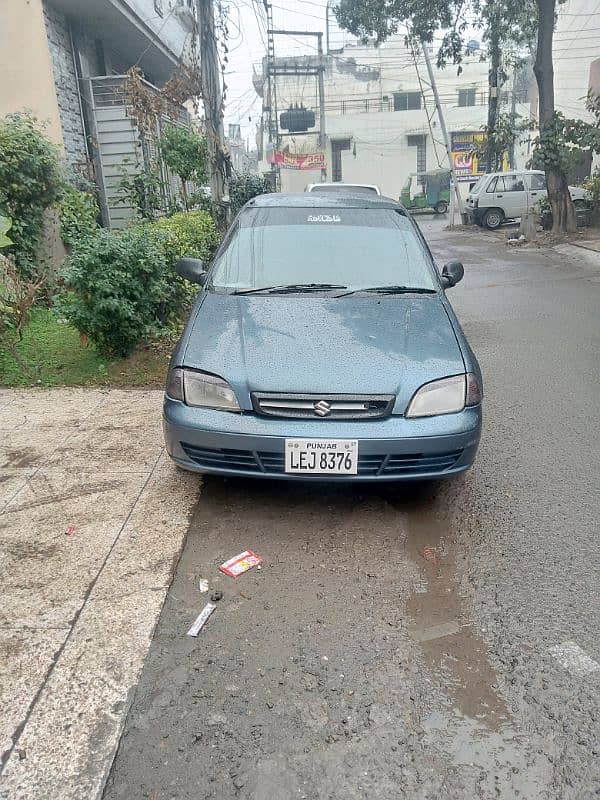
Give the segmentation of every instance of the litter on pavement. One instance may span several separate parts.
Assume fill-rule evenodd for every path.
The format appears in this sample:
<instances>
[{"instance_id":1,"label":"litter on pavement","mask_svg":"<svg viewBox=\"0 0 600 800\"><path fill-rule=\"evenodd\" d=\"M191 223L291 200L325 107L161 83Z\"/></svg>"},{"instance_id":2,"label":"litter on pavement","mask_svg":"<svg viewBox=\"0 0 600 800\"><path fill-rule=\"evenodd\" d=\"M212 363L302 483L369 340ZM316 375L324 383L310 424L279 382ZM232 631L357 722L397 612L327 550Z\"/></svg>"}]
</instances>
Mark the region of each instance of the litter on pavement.
<instances>
[{"instance_id":1,"label":"litter on pavement","mask_svg":"<svg viewBox=\"0 0 600 800\"><path fill-rule=\"evenodd\" d=\"M600 664L592 659L575 641L568 641L550 648L550 652L565 669L575 676L582 677L595 671L600 670Z\"/></svg>"},{"instance_id":2,"label":"litter on pavement","mask_svg":"<svg viewBox=\"0 0 600 800\"><path fill-rule=\"evenodd\" d=\"M209 587L209 584L207 580L201 579L199 582L199 588L200 592L204 593L208 591Z\"/></svg>"},{"instance_id":3,"label":"litter on pavement","mask_svg":"<svg viewBox=\"0 0 600 800\"><path fill-rule=\"evenodd\" d=\"M217 568L227 575L235 578L256 566L262 564L262 558L251 550L246 550L225 562Z\"/></svg>"},{"instance_id":4,"label":"litter on pavement","mask_svg":"<svg viewBox=\"0 0 600 800\"><path fill-rule=\"evenodd\" d=\"M187 633L188 636L197 636L217 606L210 602L205 605L205 606L200 613L192 625Z\"/></svg>"},{"instance_id":5,"label":"litter on pavement","mask_svg":"<svg viewBox=\"0 0 600 800\"><path fill-rule=\"evenodd\" d=\"M66 529L65 534L69 536L73 534L75 530L75 526L71 525Z\"/></svg>"}]
</instances>

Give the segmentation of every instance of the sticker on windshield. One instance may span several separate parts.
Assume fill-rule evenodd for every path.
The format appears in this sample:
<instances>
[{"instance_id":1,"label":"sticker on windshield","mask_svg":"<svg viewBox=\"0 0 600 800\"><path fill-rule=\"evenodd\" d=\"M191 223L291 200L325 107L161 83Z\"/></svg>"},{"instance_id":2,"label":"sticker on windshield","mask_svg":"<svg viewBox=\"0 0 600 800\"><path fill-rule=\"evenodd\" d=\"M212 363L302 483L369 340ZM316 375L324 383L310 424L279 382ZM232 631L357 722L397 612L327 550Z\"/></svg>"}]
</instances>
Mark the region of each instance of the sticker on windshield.
<instances>
[{"instance_id":1,"label":"sticker on windshield","mask_svg":"<svg viewBox=\"0 0 600 800\"><path fill-rule=\"evenodd\" d=\"M340 216L337 215L319 214L317 215L309 215L307 219L308 222L312 222L339 223L342 221Z\"/></svg>"}]
</instances>

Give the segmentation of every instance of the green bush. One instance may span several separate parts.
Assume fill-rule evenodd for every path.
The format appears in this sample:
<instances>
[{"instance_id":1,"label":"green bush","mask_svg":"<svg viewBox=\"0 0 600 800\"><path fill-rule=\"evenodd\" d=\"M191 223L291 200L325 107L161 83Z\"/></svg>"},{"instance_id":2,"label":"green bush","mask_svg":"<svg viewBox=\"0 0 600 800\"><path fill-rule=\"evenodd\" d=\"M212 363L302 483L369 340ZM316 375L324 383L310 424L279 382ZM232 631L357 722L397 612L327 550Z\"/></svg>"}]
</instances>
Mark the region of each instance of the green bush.
<instances>
[{"instance_id":1,"label":"green bush","mask_svg":"<svg viewBox=\"0 0 600 800\"><path fill-rule=\"evenodd\" d=\"M594 212L600 212L600 167L594 173L584 181L583 186L589 193L590 198L589 202Z\"/></svg>"},{"instance_id":2,"label":"green bush","mask_svg":"<svg viewBox=\"0 0 600 800\"><path fill-rule=\"evenodd\" d=\"M118 203L125 205L129 205L140 220L149 221L155 221L165 210L161 189L162 181L158 165L154 163L139 168L131 163L131 159L124 159L118 170L121 176L117 186Z\"/></svg>"},{"instance_id":3,"label":"green bush","mask_svg":"<svg viewBox=\"0 0 600 800\"><path fill-rule=\"evenodd\" d=\"M220 242L220 236L211 215L205 211L179 212L170 217L161 218L153 226L160 234L162 245L168 258L173 262L184 256L188 256L208 261L213 255Z\"/></svg>"},{"instance_id":4,"label":"green bush","mask_svg":"<svg viewBox=\"0 0 600 800\"><path fill-rule=\"evenodd\" d=\"M27 113L14 113L0 119L0 212L12 218L11 238L14 244L9 250L19 271L28 279L35 271L36 253L41 242L44 226L44 211L59 199L62 181L59 150L46 136L36 118Z\"/></svg>"},{"instance_id":5,"label":"green bush","mask_svg":"<svg viewBox=\"0 0 600 800\"><path fill-rule=\"evenodd\" d=\"M231 179L229 183L229 193L230 197L232 214L237 214L242 207L250 200L254 197L271 191L270 185L264 176L256 174L242 174Z\"/></svg>"},{"instance_id":6,"label":"green bush","mask_svg":"<svg viewBox=\"0 0 600 800\"><path fill-rule=\"evenodd\" d=\"M60 201L58 207L61 233L61 237L66 247L72 247L82 240L94 234L98 228L99 209L95 194L90 186L82 191L70 183L64 183Z\"/></svg>"},{"instance_id":7,"label":"green bush","mask_svg":"<svg viewBox=\"0 0 600 800\"><path fill-rule=\"evenodd\" d=\"M69 260L65 281L68 292L61 302L63 312L72 325L93 342L101 354L108 357L129 355L140 341L156 337L173 319L179 302L185 301L182 282L176 278L163 250L149 226L138 226L121 232L113 232L102 229L75 247Z\"/></svg>"},{"instance_id":8,"label":"green bush","mask_svg":"<svg viewBox=\"0 0 600 800\"><path fill-rule=\"evenodd\" d=\"M68 262L65 281L68 292L61 302L62 311L71 324L92 341L101 354L109 357L129 355L141 341L157 338L161 333L175 329L189 309L190 301L198 290L176 275L175 266L177 259L184 255L209 259L219 242L212 218L203 211L186 214L178 214L153 224L140 224L120 232L98 229L95 234L75 244Z\"/></svg>"}]
</instances>

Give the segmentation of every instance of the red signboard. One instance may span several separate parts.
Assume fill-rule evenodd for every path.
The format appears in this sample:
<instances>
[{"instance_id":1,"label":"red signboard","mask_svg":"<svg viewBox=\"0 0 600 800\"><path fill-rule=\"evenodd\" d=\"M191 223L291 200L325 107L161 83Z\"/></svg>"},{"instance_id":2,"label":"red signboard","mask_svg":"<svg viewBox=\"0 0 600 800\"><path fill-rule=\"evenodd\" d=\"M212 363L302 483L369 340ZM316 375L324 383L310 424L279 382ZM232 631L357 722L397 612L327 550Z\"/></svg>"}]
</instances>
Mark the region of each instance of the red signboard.
<instances>
[{"instance_id":1,"label":"red signboard","mask_svg":"<svg viewBox=\"0 0 600 800\"><path fill-rule=\"evenodd\" d=\"M285 169L304 170L320 170L326 168L326 161L324 153L299 154L287 153L275 151L273 157L273 162L275 165Z\"/></svg>"}]
</instances>

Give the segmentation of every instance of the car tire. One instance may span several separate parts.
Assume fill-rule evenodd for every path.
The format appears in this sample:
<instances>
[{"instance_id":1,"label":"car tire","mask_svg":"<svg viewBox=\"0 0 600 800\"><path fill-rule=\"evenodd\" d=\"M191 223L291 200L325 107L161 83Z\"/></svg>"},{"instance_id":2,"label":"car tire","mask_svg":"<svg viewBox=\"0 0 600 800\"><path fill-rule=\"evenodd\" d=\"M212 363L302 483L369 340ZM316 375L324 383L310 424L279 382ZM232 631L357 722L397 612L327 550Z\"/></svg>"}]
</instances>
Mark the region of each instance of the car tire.
<instances>
[{"instance_id":1,"label":"car tire","mask_svg":"<svg viewBox=\"0 0 600 800\"><path fill-rule=\"evenodd\" d=\"M502 224L504 220L503 212L499 209L492 208L487 210L483 216L482 220L482 224L486 227L491 230L495 230L499 228Z\"/></svg>"},{"instance_id":2,"label":"car tire","mask_svg":"<svg viewBox=\"0 0 600 800\"><path fill-rule=\"evenodd\" d=\"M434 212L437 214L444 214L447 212L448 208L448 204L444 201L439 201L434 207Z\"/></svg>"}]
</instances>

